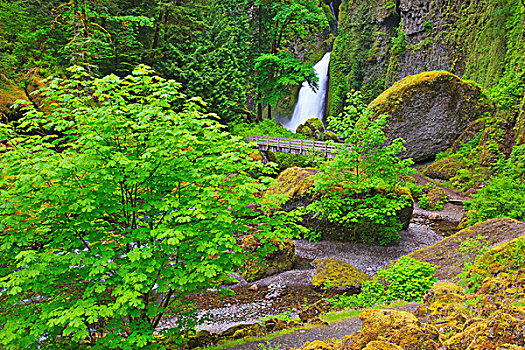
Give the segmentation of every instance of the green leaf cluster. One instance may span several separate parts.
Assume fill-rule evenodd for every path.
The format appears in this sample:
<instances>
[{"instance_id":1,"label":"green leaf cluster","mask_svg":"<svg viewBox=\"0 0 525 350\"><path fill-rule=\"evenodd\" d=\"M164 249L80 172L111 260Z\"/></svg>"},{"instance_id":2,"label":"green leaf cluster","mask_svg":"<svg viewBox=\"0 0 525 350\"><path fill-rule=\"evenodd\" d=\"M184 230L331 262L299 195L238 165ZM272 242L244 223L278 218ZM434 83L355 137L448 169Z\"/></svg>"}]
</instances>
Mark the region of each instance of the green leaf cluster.
<instances>
[{"instance_id":1,"label":"green leaf cluster","mask_svg":"<svg viewBox=\"0 0 525 350\"><path fill-rule=\"evenodd\" d=\"M509 158L499 163L497 167L498 170L497 175L490 180L487 185L482 188L473 196L473 200L468 203L468 209L473 211L469 216L469 222L472 224L493 218L504 217L510 217L521 221L525 220L525 145L515 146Z\"/></svg>"}]
</instances>

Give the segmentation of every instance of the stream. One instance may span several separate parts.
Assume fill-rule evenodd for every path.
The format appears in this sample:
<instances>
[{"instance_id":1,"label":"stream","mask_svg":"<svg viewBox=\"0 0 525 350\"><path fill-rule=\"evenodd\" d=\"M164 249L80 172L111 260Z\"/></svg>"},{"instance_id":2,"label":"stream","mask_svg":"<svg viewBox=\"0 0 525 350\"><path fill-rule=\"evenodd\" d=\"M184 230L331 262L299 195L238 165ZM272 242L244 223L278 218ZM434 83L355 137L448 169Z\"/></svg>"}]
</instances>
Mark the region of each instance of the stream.
<instances>
[{"instance_id":1,"label":"stream","mask_svg":"<svg viewBox=\"0 0 525 350\"><path fill-rule=\"evenodd\" d=\"M249 283L236 276L240 283L227 287L234 291L234 295L226 295L212 291L196 294L191 297L199 311L197 315L205 320L197 327L213 333L220 333L235 325L260 322L262 318L287 312L292 317L297 316L297 311L323 298L335 296L344 292L335 290L324 291L313 287L311 281L316 268L309 262L318 258L334 257L351 264L372 276L381 268L386 268L389 263L411 252L436 243L455 230L460 217L445 217L446 220L430 220L426 212L416 207L409 229L401 232L401 237L397 245L381 246L376 244L330 241L310 242L306 240L295 240L297 261L294 269ZM173 327L175 321L168 317L159 325L159 329ZM451 208L461 213L462 208ZM451 211L450 207L444 210Z\"/></svg>"}]
</instances>

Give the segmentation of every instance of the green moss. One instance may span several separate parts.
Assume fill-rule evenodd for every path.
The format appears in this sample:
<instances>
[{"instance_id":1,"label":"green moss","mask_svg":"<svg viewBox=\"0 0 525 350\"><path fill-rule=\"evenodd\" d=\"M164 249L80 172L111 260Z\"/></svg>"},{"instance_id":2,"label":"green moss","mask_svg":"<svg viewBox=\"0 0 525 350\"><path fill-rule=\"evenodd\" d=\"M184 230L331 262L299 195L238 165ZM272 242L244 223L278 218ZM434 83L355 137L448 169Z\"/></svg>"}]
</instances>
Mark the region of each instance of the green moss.
<instances>
[{"instance_id":1,"label":"green moss","mask_svg":"<svg viewBox=\"0 0 525 350\"><path fill-rule=\"evenodd\" d=\"M238 272L243 276L245 280L249 282L291 269L295 261L295 244L292 240L288 239L281 241L273 239L266 242L263 242L253 235L248 235L243 238L242 247L249 255L242 266L238 266ZM262 257L258 258L253 254L260 251L265 252Z\"/></svg>"},{"instance_id":2,"label":"green moss","mask_svg":"<svg viewBox=\"0 0 525 350\"><path fill-rule=\"evenodd\" d=\"M487 244L493 244L497 243L520 236L525 230L525 224L509 218L493 219L482 222L464 229L451 236L450 236L431 246L423 248L408 255L417 260L427 262L437 266L435 276L440 280L451 280L455 278L459 275L467 261L472 261L481 250L482 246L476 246L471 250L463 252L460 249L461 243L470 239L475 239L479 236L486 237Z\"/></svg>"},{"instance_id":3,"label":"green moss","mask_svg":"<svg viewBox=\"0 0 525 350\"><path fill-rule=\"evenodd\" d=\"M359 288L363 282L370 280L370 276L351 265L335 258L325 258L323 259L318 259L313 261L317 268L314 276L312 280L312 284L317 287L350 287Z\"/></svg>"},{"instance_id":4,"label":"green moss","mask_svg":"<svg viewBox=\"0 0 525 350\"><path fill-rule=\"evenodd\" d=\"M428 166L423 170L423 175L427 176L431 178L444 180L448 180L455 176L456 176L458 170L462 168L462 165L457 158L453 157L448 157L440 159L434 162Z\"/></svg>"},{"instance_id":5,"label":"green moss","mask_svg":"<svg viewBox=\"0 0 525 350\"><path fill-rule=\"evenodd\" d=\"M276 182L271 187L267 193L267 195L278 194L286 194L290 197L297 196L302 196L306 195L314 183L310 178L310 176L314 175L319 171L315 169L307 169L295 167L287 169L280 174Z\"/></svg>"}]
</instances>

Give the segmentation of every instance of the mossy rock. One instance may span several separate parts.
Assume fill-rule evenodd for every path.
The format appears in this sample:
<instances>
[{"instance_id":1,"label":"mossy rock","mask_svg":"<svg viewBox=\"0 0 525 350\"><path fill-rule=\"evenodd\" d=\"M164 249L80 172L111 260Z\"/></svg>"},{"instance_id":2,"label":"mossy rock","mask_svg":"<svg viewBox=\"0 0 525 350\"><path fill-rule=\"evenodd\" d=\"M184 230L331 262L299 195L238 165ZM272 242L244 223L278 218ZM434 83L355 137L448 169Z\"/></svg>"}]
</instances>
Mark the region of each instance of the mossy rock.
<instances>
[{"instance_id":1,"label":"mossy rock","mask_svg":"<svg viewBox=\"0 0 525 350\"><path fill-rule=\"evenodd\" d=\"M525 231L525 223L509 218L498 218L482 222L464 229L450 236L431 246L426 247L413 252L408 255L417 260L427 262L437 266L435 277L439 280L451 280L457 276L462 270L466 261L473 261L476 255L480 253L483 245L493 245L499 243L521 236ZM460 249L461 243L467 240L473 240L479 236L486 237L480 245L474 247L468 252L462 252Z\"/></svg>"},{"instance_id":2,"label":"mossy rock","mask_svg":"<svg viewBox=\"0 0 525 350\"><path fill-rule=\"evenodd\" d=\"M470 226L471 215L472 216L473 215L473 211L466 211L462 216L457 228L459 230L461 230Z\"/></svg>"},{"instance_id":3,"label":"mossy rock","mask_svg":"<svg viewBox=\"0 0 525 350\"><path fill-rule=\"evenodd\" d=\"M312 284L317 287L351 288L359 291L363 283L370 280L370 276L350 264L347 263L335 258L314 259L313 264L316 265L316 270L312 280Z\"/></svg>"},{"instance_id":4,"label":"mossy rock","mask_svg":"<svg viewBox=\"0 0 525 350\"><path fill-rule=\"evenodd\" d=\"M367 346L362 350L403 350L402 348L394 344L388 342L380 341L372 341L367 344Z\"/></svg>"},{"instance_id":5,"label":"mossy rock","mask_svg":"<svg viewBox=\"0 0 525 350\"><path fill-rule=\"evenodd\" d=\"M310 138L321 139L324 137L325 128L321 119L317 118L309 118L305 123L298 126L296 130L296 133L304 135Z\"/></svg>"},{"instance_id":6,"label":"mossy rock","mask_svg":"<svg viewBox=\"0 0 525 350\"><path fill-rule=\"evenodd\" d=\"M324 140L326 141L330 141L339 142L340 140L338 136L334 133L330 131L326 131L324 134Z\"/></svg>"},{"instance_id":7,"label":"mossy rock","mask_svg":"<svg viewBox=\"0 0 525 350\"><path fill-rule=\"evenodd\" d=\"M389 198L404 198L406 201L406 205L398 211L396 216L386 224L379 224L363 220L357 223L341 224L332 222L325 218L321 218L317 217L313 214L304 215L301 221L302 225L313 230L321 233L323 239L350 241L356 241L356 232L362 237L366 237L369 241L378 236L378 232L382 230L387 230L393 225L401 225L402 229L407 229L410 223L414 206L414 201L408 189L401 186L387 189L375 189L366 194L361 194L370 196L379 195L386 196ZM313 187L313 181L310 177L318 172L314 169L306 169L294 167L286 170L281 173L276 182L269 190L266 194L267 198L273 195L286 194L288 195L280 200L280 204L285 211L289 211L294 210L300 207L305 207L314 202L322 194L311 191ZM340 189L334 188L334 192Z\"/></svg>"},{"instance_id":8,"label":"mossy rock","mask_svg":"<svg viewBox=\"0 0 525 350\"><path fill-rule=\"evenodd\" d=\"M448 197L446 193L442 188L435 186L431 187L419 203L422 209L433 211L442 209L444 204L448 201Z\"/></svg>"},{"instance_id":9,"label":"mossy rock","mask_svg":"<svg viewBox=\"0 0 525 350\"><path fill-rule=\"evenodd\" d=\"M525 268L525 230L522 236L509 241L505 242L493 247L488 251L483 254L469 270L466 277L467 278L475 276L479 279L483 280L489 277L495 277L503 273L509 274L507 273ZM474 282L469 281L468 286L471 287Z\"/></svg>"},{"instance_id":10,"label":"mossy rock","mask_svg":"<svg viewBox=\"0 0 525 350\"><path fill-rule=\"evenodd\" d=\"M300 349L305 350L332 350L333 348L333 346L328 344L323 341L319 340L314 340L316 341L308 342Z\"/></svg>"},{"instance_id":11,"label":"mossy rock","mask_svg":"<svg viewBox=\"0 0 525 350\"><path fill-rule=\"evenodd\" d=\"M369 104L374 110L376 115L386 114L390 116L388 120L387 134L390 140L402 137L406 142L406 150L401 156L412 158L416 161L422 161L430 158L452 146L472 122L484 116L486 112L493 112L492 104L482 93L481 89L476 84L463 80L451 73L444 71L431 71L407 77L396 83Z\"/></svg>"},{"instance_id":12,"label":"mossy rock","mask_svg":"<svg viewBox=\"0 0 525 350\"><path fill-rule=\"evenodd\" d=\"M455 176L459 170L463 168L463 166L456 157L446 157L432 163L424 169L423 174L424 175L434 179L449 180Z\"/></svg>"},{"instance_id":13,"label":"mossy rock","mask_svg":"<svg viewBox=\"0 0 525 350\"><path fill-rule=\"evenodd\" d=\"M381 310L369 309L362 312L359 317L362 321L362 329L359 333L347 338L345 344L345 350L362 350L371 343L375 341L381 341L393 344L403 349L440 349L442 344L439 338L439 332L432 326L421 322L413 315L407 312L392 310Z\"/></svg>"},{"instance_id":14,"label":"mossy rock","mask_svg":"<svg viewBox=\"0 0 525 350\"><path fill-rule=\"evenodd\" d=\"M319 170L307 168L292 167L285 170L279 175L276 181L267 192L265 196L278 195L287 195L285 201L286 203L298 201L303 202L299 199L304 199L303 206L307 205L313 201L313 197L308 193L313 184L311 176L316 174Z\"/></svg>"},{"instance_id":15,"label":"mossy rock","mask_svg":"<svg viewBox=\"0 0 525 350\"><path fill-rule=\"evenodd\" d=\"M295 244L292 240L288 239L280 241L275 239L271 239L263 242L254 235L246 235L242 241L242 247L244 251L252 255L245 260L243 265L238 268L238 272L243 276L245 280L249 282L292 269L295 259ZM252 256L263 250L267 251L260 260Z\"/></svg>"}]
</instances>

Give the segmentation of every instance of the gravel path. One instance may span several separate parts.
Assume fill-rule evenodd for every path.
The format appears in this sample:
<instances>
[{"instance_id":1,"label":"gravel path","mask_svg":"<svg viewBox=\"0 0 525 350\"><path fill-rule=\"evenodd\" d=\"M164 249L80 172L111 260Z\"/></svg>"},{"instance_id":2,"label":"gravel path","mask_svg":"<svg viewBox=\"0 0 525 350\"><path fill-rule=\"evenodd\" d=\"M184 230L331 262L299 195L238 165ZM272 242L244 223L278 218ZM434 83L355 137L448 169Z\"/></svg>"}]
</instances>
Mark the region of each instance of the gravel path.
<instances>
[{"instance_id":1,"label":"gravel path","mask_svg":"<svg viewBox=\"0 0 525 350\"><path fill-rule=\"evenodd\" d=\"M267 347L267 342L273 350L278 347L278 349L298 348L303 346L307 342L311 342L316 340L335 339L342 339L344 336L349 335L361 330L361 320L357 317L355 317L332 323L328 326L322 326L306 330L300 330L293 333L280 336L268 341L247 343L226 349L235 350L261 350L261 345Z\"/></svg>"},{"instance_id":2,"label":"gravel path","mask_svg":"<svg viewBox=\"0 0 525 350\"><path fill-rule=\"evenodd\" d=\"M232 347L225 349L234 350L261 350L261 346L265 346L268 344L273 348L283 349L294 348L299 348L305 345L306 342L311 342L316 340L337 339L341 339L348 335L352 334L361 330L362 326L361 321L358 317L353 317L331 323L329 326L322 326L306 330L300 330L293 333L280 336L268 341L262 341L252 342ZM409 303L400 307L388 308L386 309L391 309L412 312L422 305L418 303Z\"/></svg>"}]
</instances>

